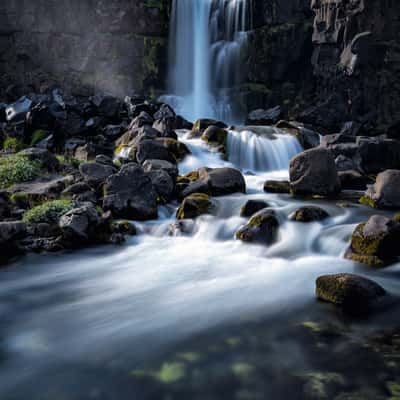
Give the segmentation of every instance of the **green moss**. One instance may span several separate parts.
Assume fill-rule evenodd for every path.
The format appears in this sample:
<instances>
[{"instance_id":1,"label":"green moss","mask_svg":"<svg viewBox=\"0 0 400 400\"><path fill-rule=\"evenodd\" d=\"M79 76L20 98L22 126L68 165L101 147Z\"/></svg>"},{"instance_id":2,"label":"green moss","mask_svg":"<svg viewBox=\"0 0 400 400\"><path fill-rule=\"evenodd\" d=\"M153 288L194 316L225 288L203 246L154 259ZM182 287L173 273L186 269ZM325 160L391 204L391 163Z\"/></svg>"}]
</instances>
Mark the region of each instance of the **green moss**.
<instances>
[{"instance_id":1,"label":"green moss","mask_svg":"<svg viewBox=\"0 0 400 400\"><path fill-rule=\"evenodd\" d=\"M381 234L373 236L364 236L363 230L366 224L364 223L359 225L358 225L352 236L352 240L351 242L353 250L360 254L370 256L377 255L378 253L384 237L384 234Z\"/></svg>"},{"instance_id":2,"label":"green moss","mask_svg":"<svg viewBox=\"0 0 400 400\"><path fill-rule=\"evenodd\" d=\"M393 381L389 381L387 382L386 383L386 387L391 396L389 399L390 400L399 400L400 398L400 383L398 382Z\"/></svg>"},{"instance_id":3,"label":"green moss","mask_svg":"<svg viewBox=\"0 0 400 400\"><path fill-rule=\"evenodd\" d=\"M363 196L359 199L359 203L370 207L373 208L377 208L377 204L374 200L367 196Z\"/></svg>"},{"instance_id":4,"label":"green moss","mask_svg":"<svg viewBox=\"0 0 400 400\"><path fill-rule=\"evenodd\" d=\"M213 205L208 195L201 193L194 193L184 199L181 206L177 212L177 219L190 219L195 218L203 214L208 214L211 210Z\"/></svg>"},{"instance_id":5,"label":"green moss","mask_svg":"<svg viewBox=\"0 0 400 400\"><path fill-rule=\"evenodd\" d=\"M48 132L44 130L36 130L32 135L30 146L34 146L38 143L43 140L48 136Z\"/></svg>"},{"instance_id":6,"label":"green moss","mask_svg":"<svg viewBox=\"0 0 400 400\"><path fill-rule=\"evenodd\" d=\"M11 203L16 206L20 208L27 208L30 204L30 203L29 195L26 193L21 192L23 193L15 193L11 194L10 199Z\"/></svg>"},{"instance_id":7,"label":"green moss","mask_svg":"<svg viewBox=\"0 0 400 400\"><path fill-rule=\"evenodd\" d=\"M140 377L150 377L159 381L164 384L171 384L176 382L182 379L186 374L185 369L185 365L181 362L170 362L168 363L164 363L159 370L136 370L131 373L133 376Z\"/></svg>"},{"instance_id":8,"label":"green moss","mask_svg":"<svg viewBox=\"0 0 400 400\"><path fill-rule=\"evenodd\" d=\"M3 149L7 151L10 151L17 152L23 149L24 149L25 146L22 140L20 140L14 137L9 137L5 139L3 143Z\"/></svg>"},{"instance_id":9,"label":"green moss","mask_svg":"<svg viewBox=\"0 0 400 400\"><path fill-rule=\"evenodd\" d=\"M62 215L71 210L74 206L72 201L66 200L53 200L55 201L50 201L38 206L33 208L25 213L23 217L23 220L27 225L36 223L45 222L57 219Z\"/></svg>"},{"instance_id":10,"label":"green moss","mask_svg":"<svg viewBox=\"0 0 400 400\"><path fill-rule=\"evenodd\" d=\"M38 175L40 171L40 166L38 162L32 161L25 157L16 155L12 155L10 156L4 156L0 158L0 188L7 188L15 184L29 181L35 179Z\"/></svg>"},{"instance_id":11,"label":"green moss","mask_svg":"<svg viewBox=\"0 0 400 400\"><path fill-rule=\"evenodd\" d=\"M69 164L73 166L73 167L77 169L83 162L83 161L77 159L72 157L67 157L64 155L56 155L56 157L60 163L60 164L65 165ZM89 160L88 162L90 162Z\"/></svg>"}]
</instances>

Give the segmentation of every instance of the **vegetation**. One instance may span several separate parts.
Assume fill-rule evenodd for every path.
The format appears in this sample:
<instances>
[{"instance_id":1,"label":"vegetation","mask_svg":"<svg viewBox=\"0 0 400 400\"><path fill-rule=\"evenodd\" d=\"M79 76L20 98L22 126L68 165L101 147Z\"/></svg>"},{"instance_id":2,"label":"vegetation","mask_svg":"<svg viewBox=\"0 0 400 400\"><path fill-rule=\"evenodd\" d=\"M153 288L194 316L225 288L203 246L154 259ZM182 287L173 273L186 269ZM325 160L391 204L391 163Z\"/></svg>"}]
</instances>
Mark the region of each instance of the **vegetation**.
<instances>
[{"instance_id":1,"label":"vegetation","mask_svg":"<svg viewBox=\"0 0 400 400\"><path fill-rule=\"evenodd\" d=\"M16 152L21 150L25 147L22 141L14 137L9 137L5 139L3 143L3 148L4 150Z\"/></svg>"},{"instance_id":2,"label":"vegetation","mask_svg":"<svg viewBox=\"0 0 400 400\"><path fill-rule=\"evenodd\" d=\"M54 221L58 219L62 215L71 210L74 206L72 201L68 200L53 200L55 201L50 201L38 206L33 208L25 213L23 217L23 221L27 224L32 224L36 223Z\"/></svg>"},{"instance_id":3,"label":"vegetation","mask_svg":"<svg viewBox=\"0 0 400 400\"><path fill-rule=\"evenodd\" d=\"M28 181L36 178L40 171L40 165L35 161L31 161L25 157L16 155L12 155L8 156L4 156L0 158L0 188L7 188L15 184Z\"/></svg>"},{"instance_id":4,"label":"vegetation","mask_svg":"<svg viewBox=\"0 0 400 400\"><path fill-rule=\"evenodd\" d=\"M33 132L31 140L31 146L34 146L44 139L48 136L48 132L44 130L35 130L37 131Z\"/></svg>"}]
</instances>

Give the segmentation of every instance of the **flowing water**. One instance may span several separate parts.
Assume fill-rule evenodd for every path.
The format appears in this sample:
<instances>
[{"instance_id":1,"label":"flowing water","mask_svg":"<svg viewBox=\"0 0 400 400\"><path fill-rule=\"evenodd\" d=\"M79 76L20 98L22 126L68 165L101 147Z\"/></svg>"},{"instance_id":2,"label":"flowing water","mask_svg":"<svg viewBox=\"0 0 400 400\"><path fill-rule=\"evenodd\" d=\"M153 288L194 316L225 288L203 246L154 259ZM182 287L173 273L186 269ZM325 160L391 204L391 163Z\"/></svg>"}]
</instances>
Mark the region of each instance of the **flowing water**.
<instances>
[{"instance_id":1,"label":"flowing water","mask_svg":"<svg viewBox=\"0 0 400 400\"><path fill-rule=\"evenodd\" d=\"M174 0L172 6L170 29L169 85L169 96L163 96L163 100L171 104L178 113L190 120L195 120L199 118L214 118L232 123L243 120L243 110L237 90L242 80L243 71L242 67L243 63L242 57L244 53L248 32L251 26L251 0Z\"/></svg>"},{"instance_id":2,"label":"flowing water","mask_svg":"<svg viewBox=\"0 0 400 400\"><path fill-rule=\"evenodd\" d=\"M246 172L247 193L216 198L217 208L214 215L201 216L196 222L192 234L168 235L178 204L161 207L158 220L137 224L142 234L131 238L122 247L104 246L71 253L31 255L18 260L0 273L0 399L69 399L201 399L264 398L285 399L286 381L276 390L277 379L253 374L254 380L245 384L250 397L236 397L238 381L234 384L225 376L231 370L246 375L246 365L255 357L271 363L273 370L279 372L283 368L304 369L309 363L297 338L287 334L287 321L303 321L318 318L335 319L329 309L317 303L314 297L315 279L319 274L355 271L372 277L392 293L400 293L399 266L375 272L363 269L342 257L356 223L365 220L371 211L362 206L342 208L328 201L298 201L286 195L265 194L262 189L265 178L287 178L289 158L301 150L294 137L277 134L276 139L256 136L247 130L232 133L228 144L229 160L225 161L198 139L188 139L185 131L178 134L193 152L180 165L180 172L185 173L205 165L210 167L235 166ZM249 199L263 199L276 211L281 222L279 242L270 247L244 244L234 239L234 233L247 220L240 217L240 208ZM325 221L307 224L290 222L288 217L296 208L307 204L318 204L326 209L331 217ZM238 343L252 342L251 353ZM383 326L390 318L372 322ZM190 379L185 370L194 364Z\"/></svg>"}]
</instances>

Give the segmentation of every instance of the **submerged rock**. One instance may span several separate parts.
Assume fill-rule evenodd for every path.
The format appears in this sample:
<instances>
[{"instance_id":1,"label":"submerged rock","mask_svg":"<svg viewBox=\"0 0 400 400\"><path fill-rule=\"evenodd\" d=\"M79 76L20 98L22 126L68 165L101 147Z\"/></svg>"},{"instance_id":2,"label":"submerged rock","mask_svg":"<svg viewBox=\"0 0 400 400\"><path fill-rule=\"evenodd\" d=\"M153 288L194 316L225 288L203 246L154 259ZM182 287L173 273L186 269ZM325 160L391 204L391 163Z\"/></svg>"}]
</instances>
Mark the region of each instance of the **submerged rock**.
<instances>
[{"instance_id":1,"label":"submerged rock","mask_svg":"<svg viewBox=\"0 0 400 400\"><path fill-rule=\"evenodd\" d=\"M359 224L352 235L350 248L346 253L346 258L371 266L383 266L391 263L395 261L396 257L400 256L400 223L380 215L374 215L365 223Z\"/></svg>"},{"instance_id":2,"label":"submerged rock","mask_svg":"<svg viewBox=\"0 0 400 400\"><path fill-rule=\"evenodd\" d=\"M294 195L314 195L327 196L337 194L340 190L340 183L334 159L330 152L325 149L319 147L302 152L291 160L290 165L290 182L291 190Z\"/></svg>"},{"instance_id":3,"label":"submerged rock","mask_svg":"<svg viewBox=\"0 0 400 400\"><path fill-rule=\"evenodd\" d=\"M199 169L199 180L205 183L210 187L211 193L214 196L221 196L235 193L239 192L244 194L246 191L246 184L243 176L241 172L235 169L231 168L217 168L213 169L204 167L204 168Z\"/></svg>"},{"instance_id":4,"label":"submerged rock","mask_svg":"<svg viewBox=\"0 0 400 400\"><path fill-rule=\"evenodd\" d=\"M298 209L294 212L290 219L297 222L307 222L320 221L329 217L329 214L323 209L319 207L313 206L306 206Z\"/></svg>"},{"instance_id":5,"label":"submerged rock","mask_svg":"<svg viewBox=\"0 0 400 400\"><path fill-rule=\"evenodd\" d=\"M362 314L368 311L381 297L385 295L385 291L381 286L369 279L353 274L341 273L343 274L328 275L320 276L316 281L316 295L318 299L329 302L341 307L344 311L358 314Z\"/></svg>"},{"instance_id":6,"label":"submerged rock","mask_svg":"<svg viewBox=\"0 0 400 400\"><path fill-rule=\"evenodd\" d=\"M279 222L274 211L270 210L261 210L250 218L249 222L238 230L236 233L236 238L242 241L252 243L268 245L272 244L277 241L278 236Z\"/></svg>"},{"instance_id":7,"label":"submerged rock","mask_svg":"<svg viewBox=\"0 0 400 400\"><path fill-rule=\"evenodd\" d=\"M181 205L176 214L177 218L181 220L188 219L192 219L204 214L210 213L214 207L214 205L209 196L203 193L193 193L184 199Z\"/></svg>"},{"instance_id":8,"label":"submerged rock","mask_svg":"<svg viewBox=\"0 0 400 400\"><path fill-rule=\"evenodd\" d=\"M361 202L372 207L377 208L400 208L400 170L386 170L377 176L375 184L373 185L366 191L365 196L362 197Z\"/></svg>"},{"instance_id":9,"label":"submerged rock","mask_svg":"<svg viewBox=\"0 0 400 400\"><path fill-rule=\"evenodd\" d=\"M267 180L264 184L264 190L265 192L281 194L289 194L290 192L290 185L289 181L288 181Z\"/></svg>"},{"instance_id":10,"label":"submerged rock","mask_svg":"<svg viewBox=\"0 0 400 400\"><path fill-rule=\"evenodd\" d=\"M245 205L241 208L240 216L243 217L250 217L256 213L257 212L265 208L269 207L269 204L262 200L248 200Z\"/></svg>"}]
</instances>

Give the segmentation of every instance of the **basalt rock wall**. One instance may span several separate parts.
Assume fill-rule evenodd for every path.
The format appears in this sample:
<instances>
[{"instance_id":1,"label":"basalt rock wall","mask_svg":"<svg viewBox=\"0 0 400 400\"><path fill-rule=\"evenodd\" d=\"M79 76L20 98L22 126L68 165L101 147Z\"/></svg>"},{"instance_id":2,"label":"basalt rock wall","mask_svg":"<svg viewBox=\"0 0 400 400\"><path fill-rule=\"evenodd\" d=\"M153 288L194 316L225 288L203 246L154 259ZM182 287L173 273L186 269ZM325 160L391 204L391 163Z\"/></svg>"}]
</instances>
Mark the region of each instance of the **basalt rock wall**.
<instances>
[{"instance_id":1,"label":"basalt rock wall","mask_svg":"<svg viewBox=\"0 0 400 400\"><path fill-rule=\"evenodd\" d=\"M2 0L0 4L0 86L3 90L11 84L33 85L36 90L41 90L50 85L58 85L79 93L99 90L119 95L128 94L133 91L149 93L163 88L165 75L169 4L169 0L70 0L66 1L52 0Z\"/></svg>"}]
</instances>

